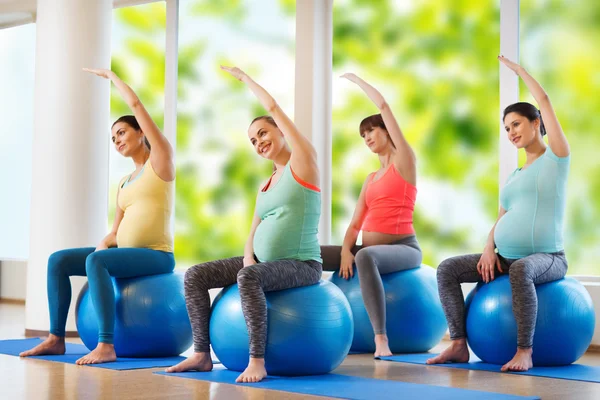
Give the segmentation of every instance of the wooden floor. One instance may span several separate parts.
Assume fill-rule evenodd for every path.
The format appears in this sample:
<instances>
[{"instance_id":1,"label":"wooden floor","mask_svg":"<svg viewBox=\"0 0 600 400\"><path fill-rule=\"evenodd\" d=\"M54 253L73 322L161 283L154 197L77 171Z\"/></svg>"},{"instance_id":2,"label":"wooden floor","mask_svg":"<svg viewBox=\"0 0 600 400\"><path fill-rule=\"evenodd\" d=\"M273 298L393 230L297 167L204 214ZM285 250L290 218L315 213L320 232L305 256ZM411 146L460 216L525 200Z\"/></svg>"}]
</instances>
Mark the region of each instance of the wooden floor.
<instances>
[{"instance_id":1,"label":"wooden floor","mask_svg":"<svg viewBox=\"0 0 600 400\"><path fill-rule=\"evenodd\" d=\"M0 355L0 399L36 399L163 399L258 399L262 400L277 399L324 399L319 397L230 385L203 382L178 378L153 375L151 370L116 371ZM520 395L536 395L546 399L600 399L600 384L525 376L519 376L481 371L473 371L373 360L369 355L352 355L334 372L342 374L435 385ZM0 303L0 339L6 339L23 337L24 327L24 306ZM592 353L584 356L579 362L589 365L600 366L600 354ZM400 393L390 393L389 398L406 398ZM447 343L442 343L436 350L446 347Z\"/></svg>"}]
</instances>

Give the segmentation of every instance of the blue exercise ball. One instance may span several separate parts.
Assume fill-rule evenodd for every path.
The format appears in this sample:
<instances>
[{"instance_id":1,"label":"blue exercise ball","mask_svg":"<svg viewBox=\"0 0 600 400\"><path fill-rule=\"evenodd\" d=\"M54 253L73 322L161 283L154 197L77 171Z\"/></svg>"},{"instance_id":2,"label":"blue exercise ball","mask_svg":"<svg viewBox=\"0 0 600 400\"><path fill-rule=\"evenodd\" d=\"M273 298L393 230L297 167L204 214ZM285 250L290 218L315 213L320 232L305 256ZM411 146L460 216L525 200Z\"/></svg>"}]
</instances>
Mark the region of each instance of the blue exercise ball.
<instances>
[{"instance_id":1,"label":"blue exercise ball","mask_svg":"<svg viewBox=\"0 0 600 400\"><path fill-rule=\"evenodd\" d=\"M183 279L183 274L177 273L162 274L122 279L111 278L113 283L116 310L115 317L114 340L115 351L118 357L166 357L179 355L192 345L192 332L185 302ZM98 344L98 318L89 294L87 283L80 293L77 301L76 322L80 338L88 349L93 350Z\"/></svg>"},{"instance_id":2,"label":"blue exercise ball","mask_svg":"<svg viewBox=\"0 0 600 400\"><path fill-rule=\"evenodd\" d=\"M446 319L439 299L435 269L426 265L420 267L388 274L381 276L385 292L386 310L386 328L390 349L394 353L426 352L439 343L447 329ZM358 352L375 352L374 333L364 303L360 287L358 275L355 268L353 278L347 280L339 276L338 271L331 276L331 281L341 289L349 301L354 319L354 337L351 350Z\"/></svg>"},{"instance_id":3,"label":"blue exercise ball","mask_svg":"<svg viewBox=\"0 0 600 400\"><path fill-rule=\"evenodd\" d=\"M268 329L265 356L265 366L268 374L287 376L325 374L337 368L347 355L352 341L353 323L350 307L342 292L334 285L326 281L322 281L314 285L266 293ZM230 370L242 371L248 366L249 350L249 337L241 305L241 301L237 285L232 285L222 290L213 303L210 321L210 337L213 350L220 362Z\"/></svg>"},{"instance_id":4,"label":"blue exercise ball","mask_svg":"<svg viewBox=\"0 0 600 400\"><path fill-rule=\"evenodd\" d=\"M591 342L594 333L595 321L595 313L591 297L583 285L573 278L569 277L537 286L538 310L533 345L533 365L538 366L555 366L572 364L584 354ZM479 284L468 308L466 322L468 344L476 355L485 362L496 364L504 364L512 359L517 349L517 327L512 308L512 295L509 275L503 275L487 284Z\"/></svg>"}]
</instances>

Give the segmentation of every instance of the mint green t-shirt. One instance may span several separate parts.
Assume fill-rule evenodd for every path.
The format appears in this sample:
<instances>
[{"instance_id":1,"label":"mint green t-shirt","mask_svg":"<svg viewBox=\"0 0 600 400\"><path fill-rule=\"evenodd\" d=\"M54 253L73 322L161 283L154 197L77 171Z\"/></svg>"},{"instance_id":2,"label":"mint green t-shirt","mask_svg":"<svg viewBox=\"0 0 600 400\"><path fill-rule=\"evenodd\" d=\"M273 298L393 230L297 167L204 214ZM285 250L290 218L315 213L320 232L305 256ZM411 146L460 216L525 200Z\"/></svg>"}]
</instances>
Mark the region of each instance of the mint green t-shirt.
<instances>
[{"instance_id":1,"label":"mint green t-shirt","mask_svg":"<svg viewBox=\"0 0 600 400\"><path fill-rule=\"evenodd\" d=\"M565 209L567 180L570 162L570 156L564 157L557 157L548 146L544 154L534 161L528 168L515 170L509 177L506 184L500 194L500 202L506 213L498 222L495 228L494 235L495 244L500 255L506 258L517 259L536 253L551 253L563 250L563 224Z\"/></svg>"},{"instance_id":2,"label":"mint green t-shirt","mask_svg":"<svg viewBox=\"0 0 600 400\"><path fill-rule=\"evenodd\" d=\"M260 262L265 262L284 259L294 259L303 261L312 260L322 262L317 234L321 208L321 197L320 192L308 188L299 183L292 174L290 164L288 162L280 179L265 192L259 192L256 204L256 214L262 219L255 232L253 244L254 252Z\"/></svg>"}]
</instances>

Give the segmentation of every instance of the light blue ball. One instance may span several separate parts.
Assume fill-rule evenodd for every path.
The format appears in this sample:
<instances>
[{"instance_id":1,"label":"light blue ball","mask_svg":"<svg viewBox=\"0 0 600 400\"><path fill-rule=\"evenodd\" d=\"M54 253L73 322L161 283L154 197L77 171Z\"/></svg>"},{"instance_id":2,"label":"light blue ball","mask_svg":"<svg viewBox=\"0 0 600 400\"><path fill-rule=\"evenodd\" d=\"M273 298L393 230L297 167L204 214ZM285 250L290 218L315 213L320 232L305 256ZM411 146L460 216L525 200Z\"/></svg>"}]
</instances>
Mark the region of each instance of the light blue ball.
<instances>
[{"instance_id":1,"label":"light blue ball","mask_svg":"<svg viewBox=\"0 0 600 400\"><path fill-rule=\"evenodd\" d=\"M571 364L581 357L590 345L594 333L595 321L595 313L591 297L583 285L573 278L568 277L556 281L536 286L538 302L538 310L533 345L533 362L535 366L554 366ZM512 308L512 295L509 276L503 275L487 284L478 284L475 295L469 295L471 301L467 309L466 327L468 344L476 355L485 362L496 364L504 364L512 359L517 349L517 327Z\"/></svg>"},{"instance_id":2,"label":"light blue ball","mask_svg":"<svg viewBox=\"0 0 600 400\"><path fill-rule=\"evenodd\" d=\"M393 353L426 352L439 343L447 329L446 321L439 298L435 270L429 266L423 265L420 267L388 274L381 276L385 292L386 310L386 328L390 348ZM354 319L354 337L351 350L359 352L375 352L374 332L365 307L360 287L359 279L355 268L353 278L347 280L339 276L337 270L330 280L339 287L349 300Z\"/></svg>"},{"instance_id":3,"label":"light blue ball","mask_svg":"<svg viewBox=\"0 0 600 400\"><path fill-rule=\"evenodd\" d=\"M268 326L265 364L267 372L272 375L311 375L328 373L339 366L347 355L352 341L353 325L350 307L342 292L334 285L326 281L322 281L314 285L266 293ZM210 337L213 350L221 363L230 370L242 371L248 366L249 350L249 337L242 309L240 295L236 284L222 290L213 303L210 324Z\"/></svg>"},{"instance_id":4,"label":"light blue ball","mask_svg":"<svg viewBox=\"0 0 600 400\"><path fill-rule=\"evenodd\" d=\"M186 307L183 282L184 276L179 273L162 274L122 279L112 278L116 305L114 339L115 351L118 357L166 357L179 355L192 345L192 333ZM98 345L98 318L89 294L87 283L80 293L77 303L76 314L76 324L81 339L88 349L92 350Z\"/></svg>"}]
</instances>

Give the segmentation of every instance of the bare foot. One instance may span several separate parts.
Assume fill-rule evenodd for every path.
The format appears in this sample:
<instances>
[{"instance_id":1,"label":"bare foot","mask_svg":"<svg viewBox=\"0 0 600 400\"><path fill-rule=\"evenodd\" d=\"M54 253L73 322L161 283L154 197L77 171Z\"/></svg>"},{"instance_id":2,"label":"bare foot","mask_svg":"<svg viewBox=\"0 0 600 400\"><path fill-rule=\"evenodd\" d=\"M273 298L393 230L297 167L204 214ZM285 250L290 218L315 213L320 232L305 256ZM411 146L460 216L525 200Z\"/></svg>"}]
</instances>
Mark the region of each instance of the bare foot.
<instances>
[{"instance_id":1,"label":"bare foot","mask_svg":"<svg viewBox=\"0 0 600 400\"><path fill-rule=\"evenodd\" d=\"M428 364L441 364L449 362L464 363L468 362L470 356L466 342L466 339L456 339L458 340L453 340L450 346L437 356L429 359L425 362Z\"/></svg>"},{"instance_id":2,"label":"bare foot","mask_svg":"<svg viewBox=\"0 0 600 400\"><path fill-rule=\"evenodd\" d=\"M114 349L114 345L100 342L94 350L85 356L77 360L75 364L81 365L92 364L96 364L116 361L117 357Z\"/></svg>"},{"instance_id":3,"label":"bare foot","mask_svg":"<svg viewBox=\"0 0 600 400\"><path fill-rule=\"evenodd\" d=\"M65 344L65 338L50 334L48 338L44 341L38 345L31 349L20 353L19 356L24 357L40 355L60 355L65 354L66 349Z\"/></svg>"},{"instance_id":4,"label":"bare foot","mask_svg":"<svg viewBox=\"0 0 600 400\"><path fill-rule=\"evenodd\" d=\"M236 380L237 383L252 383L259 382L267 376L267 373L265 367L265 363L264 358L252 358L251 356L248 367L245 370Z\"/></svg>"},{"instance_id":5,"label":"bare foot","mask_svg":"<svg viewBox=\"0 0 600 400\"><path fill-rule=\"evenodd\" d=\"M388 338L386 334L377 334L376 333L375 338L376 349L374 354L374 358L378 358L384 356L392 356L392 353L389 347L388 340Z\"/></svg>"},{"instance_id":6,"label":"bare foot","mask_svg":"<svg viewBox=\"0 0 600 400\"><path fill-rule=\"evenodd\" d=\"M532 348L524 349L518 348L516 353L512 360L505 364L500 370L504 372L509 371L515 371L519 372L526 371L533 367L532 358Z\"/></svg>"},{"instance_id":7,"label":"bare foot","mask_svg":"<svg viewBox=\"0 0 600 400\"><path fill-rule=\"evenodd\" d=\"M207 372L213 370L213 365L211 357L210 352L196 352L191 356L174 366L167 368L164 372L170 373L190 371L193 370L203 372Z\"/></svg>"}]
</instances>

